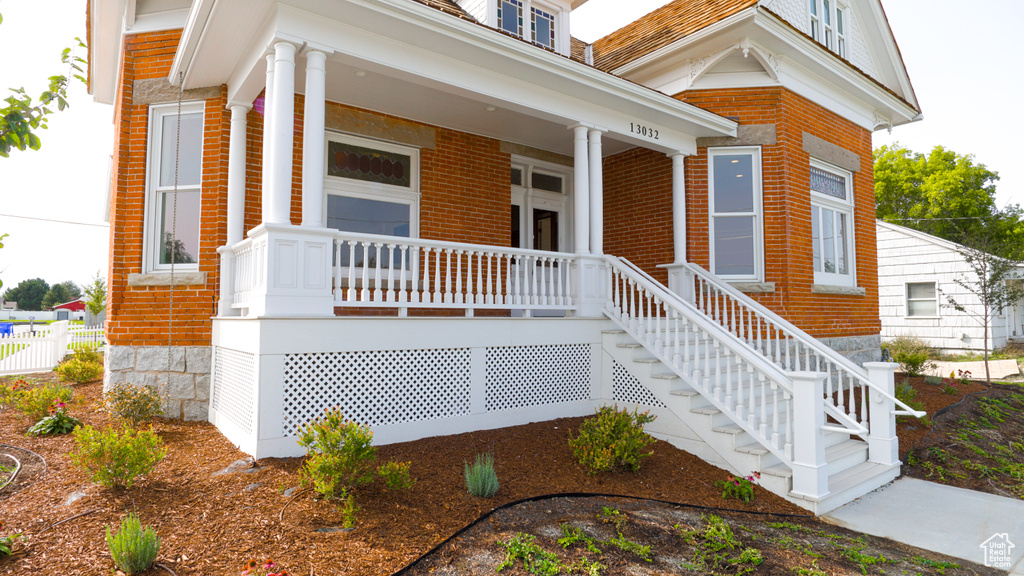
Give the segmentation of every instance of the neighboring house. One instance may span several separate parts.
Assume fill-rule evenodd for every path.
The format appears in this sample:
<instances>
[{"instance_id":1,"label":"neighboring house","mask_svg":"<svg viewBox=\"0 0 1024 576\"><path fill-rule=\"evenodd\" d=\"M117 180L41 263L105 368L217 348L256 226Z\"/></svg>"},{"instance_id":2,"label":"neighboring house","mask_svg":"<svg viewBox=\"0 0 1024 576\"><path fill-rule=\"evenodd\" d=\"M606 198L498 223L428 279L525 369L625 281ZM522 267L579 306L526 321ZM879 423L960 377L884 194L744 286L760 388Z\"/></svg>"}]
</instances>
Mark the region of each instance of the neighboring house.
<instances>
[{"instance_id":1,"label":"neighboring house","mask_svg":"<svg viewBox=\"0 0 1024 576\"><path fill-rule=\"evenodd\" d=\"M49 310L55 311L55 320L84 320L86 315L85 308L86 308L84 299L80 298L75 300L52 306Z\"/></svg>"},{"instance_id":2,"label":"neighboring house","mask_svg":"<svg viewBox=\"0 0 1024 576\"><path fill-rule=\"evenodd\" d=\"M17 311L17 302L11 301L6 301L2 298L0 298L0 311Z\"/></svg>"},{"instance_id":3,"label":"neighboring house","mask_svg":"<svg viewBox=\"0 0 1024 576\"><path fill-rule=\"evenodd\" d=\"M927 341L929 345L945 352L983 351L985 334L980 319L984 312L980 298L954 281L960 279L968 284L976 281L976 275L960 253L961 245L913 229L877 220L879 304L883 341L900 336L917 336ZM1012 339L1019 339L1024 332L1024 300L1015 306L991 313L988 344L990 349L1003 348ZM973 313L959 312L947 303L950 296ZM1024 263L1017 267L1019 279L1007 281L1019 286L1024 278Z\"/></svg>"},{"instance_id":4,"label":"neighboring house","mask_svg":"<svg viewBox=\"0 0 1024 576\"><path fill-rule=\"evenodd\" d=\"M161 383L169 415L212 421L229 439L257 457L301 454L295 429L332 407L371 427L380 443L592 413L601 404L644 405L659 416L650 431L733 472L763 471L763 486L820 513L893 479L898 473L891 366L859 363L880 358L871 132L920 118L915 96L878 0L677 0L589 46L569 36L571 12L586 0L90 0L90 88L97 101L113 104L116 135L108 212L112 231L107 330L106 382Z\"/></svg>"}]
</instances>

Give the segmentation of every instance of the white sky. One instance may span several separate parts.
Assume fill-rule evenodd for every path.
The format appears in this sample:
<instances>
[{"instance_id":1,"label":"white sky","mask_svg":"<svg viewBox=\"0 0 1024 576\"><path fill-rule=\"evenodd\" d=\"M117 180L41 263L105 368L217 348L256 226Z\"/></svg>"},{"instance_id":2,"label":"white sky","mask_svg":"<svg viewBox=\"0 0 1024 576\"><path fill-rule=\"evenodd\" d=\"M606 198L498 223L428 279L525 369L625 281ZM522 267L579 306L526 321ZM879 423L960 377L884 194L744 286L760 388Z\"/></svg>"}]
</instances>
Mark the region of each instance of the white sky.
<instances>
[{"instance_id":1,"label":"white sky","mask_svg":"<svg viewBox=\"0 0 1024 576\"><path fill-rule=\"evenodd\" d=\"M874 134L876 146L897 141L919 153L940 144L961 154L970 153L1002 177L997 187L999 204L1024 202L1024 166L1020 134L1024 134L1024 112L1021 105L1024 77L1012 66L1020 25L1024 23L1024 3L1019 0L988 0L984 10L967 9L961 0L882 0L925 115L925 121ZM70 279L83 285L98 271L107 269L108 231L105 227L62 224L14 218L10 215L102 224L113 129L111 107L93 103L80 84L72 86L70 109L52 116L49 129L41 133L41 151L13 152L10 158L0 160L0 233L10 233L0 254L0 277L6 290L24 279L42 277L51 284ZM0 54L4 55L0 71L0 91L23 85L34 98L44 89L48 75L68 73L59 64L60 51L76 36L84 37L84 0L0 0ZM573 35L590 42L667 2L663 0L591 0L573 14Z\"/></svg>"}]
</instances>

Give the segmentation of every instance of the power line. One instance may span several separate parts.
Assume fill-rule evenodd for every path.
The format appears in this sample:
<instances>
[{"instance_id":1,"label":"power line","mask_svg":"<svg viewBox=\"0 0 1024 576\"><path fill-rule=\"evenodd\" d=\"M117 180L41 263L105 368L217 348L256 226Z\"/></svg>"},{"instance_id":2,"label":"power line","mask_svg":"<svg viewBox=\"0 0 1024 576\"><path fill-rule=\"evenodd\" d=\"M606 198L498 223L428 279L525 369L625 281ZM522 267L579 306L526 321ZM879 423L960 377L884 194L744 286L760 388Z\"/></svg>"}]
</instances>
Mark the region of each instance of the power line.
<instances>
[{"instance_id":1,"label":"power line","mask_svg":"<svg viewBox=\"0 0 1024 576\"><path fill-rule=\"evenodd\" d=\"M7 217L40 221L86 226L101 227L108 228L110 224L102 224L79 222L75 222L63 220L41 218L17 215L5 214L0 214L0 216Z\"/></svg>"},{"instance_id":2,"label":"power line","mask_svg":"<svg viewBox=\"0 0 1024 576\"><path fill-rule=\"evenodd\" d=\"M988 216L964 217L956 217L912 218L894 218L894 220L903 221L921 221L944 220L980 220L1003 217L1000 215L992 215Z\"/></svg>"}]
</instances>

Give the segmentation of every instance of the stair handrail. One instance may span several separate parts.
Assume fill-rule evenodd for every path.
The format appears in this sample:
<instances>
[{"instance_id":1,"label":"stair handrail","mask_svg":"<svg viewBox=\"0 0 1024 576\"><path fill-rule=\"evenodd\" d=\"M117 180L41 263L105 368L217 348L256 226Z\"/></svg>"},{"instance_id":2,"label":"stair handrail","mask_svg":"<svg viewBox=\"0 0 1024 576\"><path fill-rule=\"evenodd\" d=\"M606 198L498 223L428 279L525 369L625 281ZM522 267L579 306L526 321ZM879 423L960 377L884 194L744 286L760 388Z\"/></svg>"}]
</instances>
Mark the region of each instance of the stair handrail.
<instances>
[{"instance_id":1,"label":"stair handrail","mask_svg":"<svg viewBox=\"0 0 1024 576\"><path fill-rule=\"evenodd\" d=\"M925 416L927 412L916 410L879 387L870 380L866 371L851 360L833 350L755 300L740 291L728 283L721 280L702 267L692 262L685 262L683 267L739 302L770 324L774 324L779 331L843 368L863 385L888 400L901 409L894 410L892 414L919 417ZM699 307L694 306L700 314L709 317Z\"/></svg>"},{"instance_id":2,"label":"stair handrail","mask_svg":"<svg viewBox=\"0 0 1024 576\"><path fill-rule=\"evenodd\" d=\"M607 255L605 257L610 266L631 275L633 280L642 284L644 288L655 294L667 304L671 304L686 317L697 322L700 327L735 354L753 365L786 392L792 395L794 391L792 380L786 372L725 328L702 313L697 307L681 298L626 258ZM864 434L869 431L860 423L828 403L823 403L825 412L836 420L839 425L824 425L821 431L837 431L852 434Z\"/></svg>"}]
</instances>

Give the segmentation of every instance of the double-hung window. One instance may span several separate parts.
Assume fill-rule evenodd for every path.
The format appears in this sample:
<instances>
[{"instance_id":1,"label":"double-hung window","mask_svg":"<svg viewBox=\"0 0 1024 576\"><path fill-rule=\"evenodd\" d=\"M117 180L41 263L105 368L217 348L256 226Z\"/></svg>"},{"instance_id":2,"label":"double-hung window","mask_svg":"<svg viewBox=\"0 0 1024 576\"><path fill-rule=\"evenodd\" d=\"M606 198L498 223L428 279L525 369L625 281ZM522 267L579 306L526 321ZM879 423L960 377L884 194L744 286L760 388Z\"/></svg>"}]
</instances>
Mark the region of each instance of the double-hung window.
<instances>
[{"instance_id":1,"label":"double-hung window","mask_svg":"<svg viewBox=\"0 0 1024 576\"><path fill-rule=\"evenodd\" d=\"M839 0L809 0L809 12L810 35L813 40L822 44L830 50L836 53L841 57L846 58L846 32L845 28L849 25L848 21L848 12L845 6L841 5Z\"/></svg>"},{"instance_id":2,"label":"double-hung window","mask_svg":"<svg viewBox=\"0 0 1024 576\"><path fill-rule=\"evenodd\" d=\"M200 226L204 102L182 104L179 117L177 104L155 105L150 108L145 233L144 272L158 272L170 269L172 264L179 270L194 270L198 267Z\"/></svg>"},{"instance_id":3,"label":"double-hung window","mask_svg":"<svg viewBox=\"0 0 1024 576\"><path fill-rule=\"evenodd\" d=\"M761 150L757 147L708 148L708 167L710 214L710 260L713 273L725 279L755 281L763 281L763 243L761 167Z\"/></svg>"},{"instance_id":4,"label":"double-hung window","mask_svg":"<svg viewBox=\"0 0 1024 576\"><path fill-rule=\"evenodd\" d=\"M814 280L814 284L855 287L853 241L853 219L852 176L849 172L812 160L810 167L810 185Z\"/></svg>"},{"instance_id":5,"label":"double-hung window","mask_svg":"<svg viewBox=\"0 0 1024 576\"><path fill-rule=\"evenodd\" d=\"M935 317L939 315L938 296L935 282L906 283L906 308L908 317Z\"/></svg>"},{"instance_id":6,"label":"double-hung window","mask_svg":"<svg viewBox=\"0 0 1024 576\"><path fill-rule=\"evenodd\" d=\"M524 39L551 50L557 50L557 43L559 14L557 9L532 0L495 0L497 4L497 28L510 34Z\"/></svg>"}]
</instances>

